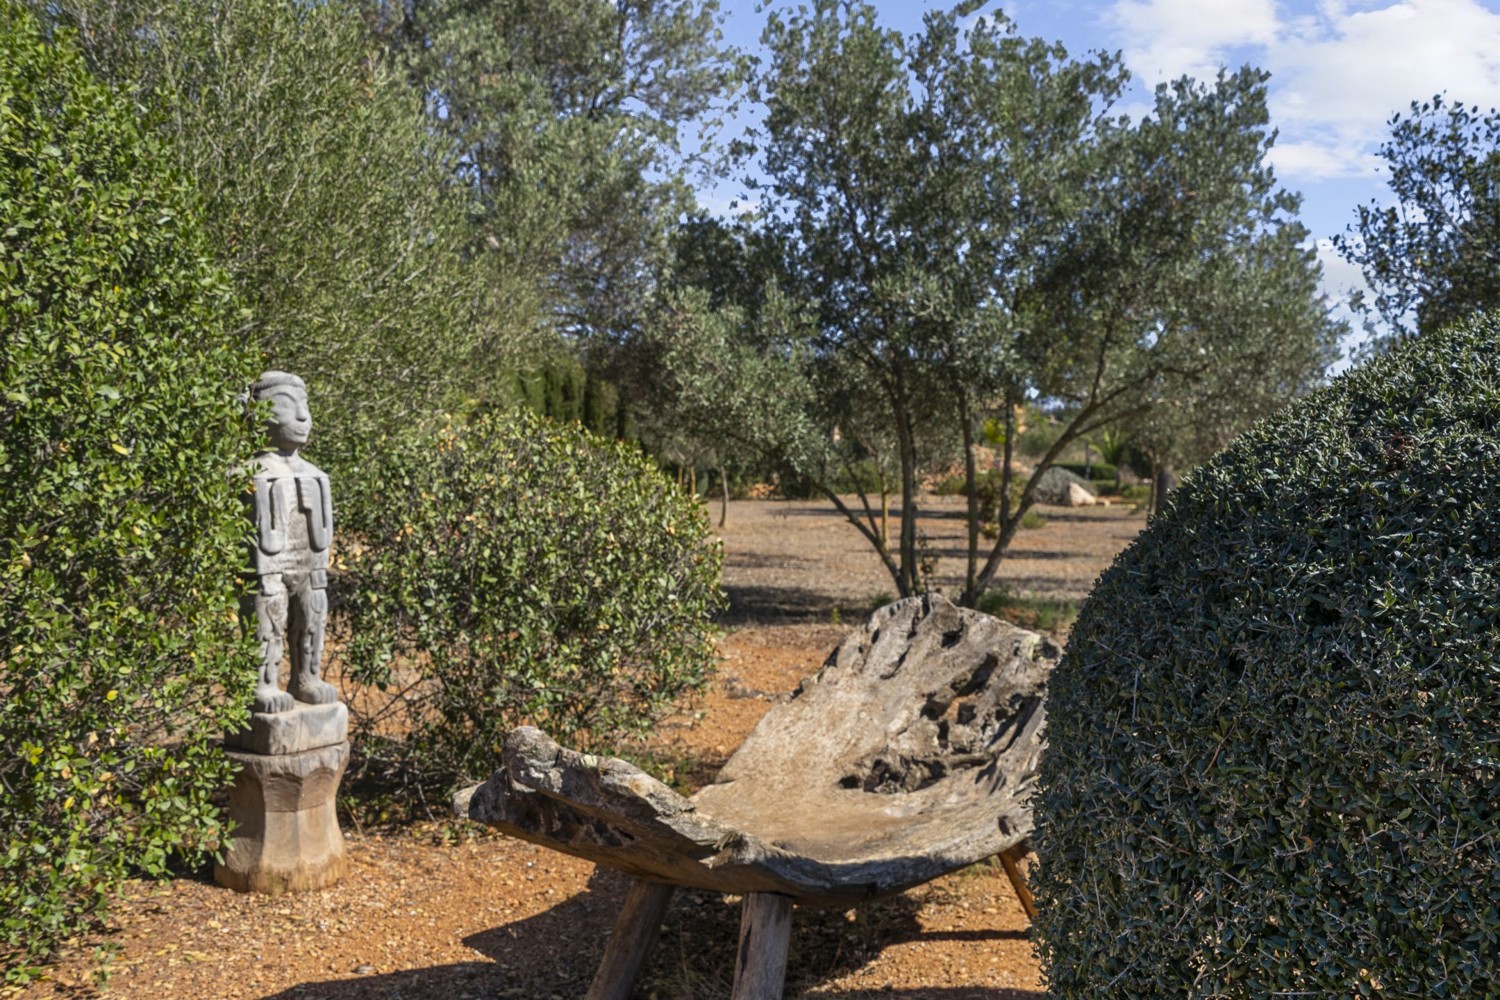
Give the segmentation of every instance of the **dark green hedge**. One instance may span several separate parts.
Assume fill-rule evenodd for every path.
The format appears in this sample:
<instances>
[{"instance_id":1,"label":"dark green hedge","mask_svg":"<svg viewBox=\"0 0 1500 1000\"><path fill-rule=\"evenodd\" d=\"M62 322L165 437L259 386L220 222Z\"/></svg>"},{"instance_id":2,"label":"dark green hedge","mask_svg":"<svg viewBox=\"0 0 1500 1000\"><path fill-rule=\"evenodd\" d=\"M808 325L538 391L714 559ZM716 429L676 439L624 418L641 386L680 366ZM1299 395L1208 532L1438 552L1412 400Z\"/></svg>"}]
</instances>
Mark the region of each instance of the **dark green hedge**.
<instances>
[{"instance_id":1,"label":"dark green hedge","mask_svg":"<svg viewBox=\"0 0 1500 1000\"><path fill-rule=\"evenodd\" d=\"M1112 485L1117 476L1117 466L1107 462L1099 461L1089 464L1079 462L1057 463L1056 467L1062 468L1076 475L1089 481L1100 480L1110 480Z\"/></svg>"},{"instance_id":2,"label":"dark green hedge","mask_svg":"<svg viewBox=\"0 0 1500 1000\"><path fill-rule=\"evenodd\" d=\"M636 449L530 415L489 413L437 437L389 447L370 459L360 481L340 485L342 554L337 560L338 628L350 637L346 652L349 679L380 689L352 699L358 746L366 761L429 793L490 776L504 732L526 722L584 748L609 748L620 736L644 733L682 694L706 681L715 663L710 618L719 605L720 548L700 507L661 475Z\"/></svg>"},{"instance_id":3,"label":"dark green hedge","mask_svg":"<svg viewBox=\"0 0 1500 1000\"><path fill-rule=\"evenodd\" d=\"M1500 978L1500 323L1492 316L1381 358L1251 431L1188 480L1140 539L1102 577L1079 617L1049 693L1048 738L1038 795L1040 944L1052 997L1493 997Z\"/></svg>"},{"instance_id":4,"label":"dark green hedge","mask_svg":"<svg viewBox=\"0 0 1500 1000\"><path fill-rule=\"evenodd\" d=\"M163 167L173 159L142 130L140 110L91 79L72 44L43 42L32 19L9 0L0 0L0 959L7 980L27 978L60 941L91 925L103 912L118 881L131 871L161 873L171 853L215 850L224 831L208 797L227 782L228 764L211 742L245 711L255 663L234 619L246 526L231 468L252 450L236 395L253 371L225 335L232 306L224 277L209 263L190 191Z\"/></svg>"}]
</instances>

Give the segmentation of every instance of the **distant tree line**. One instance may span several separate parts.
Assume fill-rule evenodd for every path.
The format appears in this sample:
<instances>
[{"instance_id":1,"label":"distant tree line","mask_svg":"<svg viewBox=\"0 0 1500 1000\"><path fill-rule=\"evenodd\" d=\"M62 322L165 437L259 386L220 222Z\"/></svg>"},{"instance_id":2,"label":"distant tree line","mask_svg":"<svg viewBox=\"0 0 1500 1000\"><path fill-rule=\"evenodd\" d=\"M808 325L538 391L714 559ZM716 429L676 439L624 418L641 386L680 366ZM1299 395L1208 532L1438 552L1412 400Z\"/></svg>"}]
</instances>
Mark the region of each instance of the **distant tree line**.
<instances>
[{"instance_id":1,"label":"distant tree line","mask_svg":"<svg viewBox=\"0 0 1500 1000\"><path fill-rule=\"evenodd\" d=\"M1130 121L1115 107L1129 76L1113 55L1072 56L976 1L934 13L909 37L882 27L872 5L819 0L796 13L768 15L759 70L723 39L716 0L565 3L560 0L341 0L313 5L263 0L205 7L187 0L30 0L45 30L73 29L92 69L133 95L199 192L210 237L243 306L236 334L269 364L299 370L319 388L323 458L337 468L380 438L451 413L515 404L639 442L672 466L770 469L831 497L868 539L903 594L924 588L915 518L922 472L958 460L972 482L989 474L973 461L986 426L1010 478L1017 407L1038 404L1063 419L1054 448L1000 489L997 538L985 540L972 505L962 596L971 602L993 582L1047 465L1106 432L1122 434L1163 474L1196 465L1250 423L1320 381L1342 333L1318 292L1320 272L1292 195L1272 175L1264 74L1252 68L1159 86L1151 111ZM1495 300L1496 116L1437 98L1396 119L1386 148L1397 207L1367 206L1339 249L1364 268L1376 294L1361 306L1396 339ZM739 172L752 210L730 219L696 210L691 186L699 171ZM703 138L735 99L759 104L762 125L728 149Z\"/></svg>"}]
</instances>

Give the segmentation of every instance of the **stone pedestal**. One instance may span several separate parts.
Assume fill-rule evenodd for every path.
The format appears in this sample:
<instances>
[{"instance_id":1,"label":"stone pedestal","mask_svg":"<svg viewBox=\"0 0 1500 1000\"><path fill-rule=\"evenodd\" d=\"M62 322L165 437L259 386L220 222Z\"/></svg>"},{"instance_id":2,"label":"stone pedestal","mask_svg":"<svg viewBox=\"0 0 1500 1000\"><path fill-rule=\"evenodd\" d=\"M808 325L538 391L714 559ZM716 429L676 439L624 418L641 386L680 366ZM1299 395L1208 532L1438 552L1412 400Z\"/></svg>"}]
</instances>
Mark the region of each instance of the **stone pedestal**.
<instances>
[{"instance_id":1,"label":"stone pedestal","mask_svg":"<svg viewBox=\"0 0 1500 1000\"><path fill-rule=\"evenodd\" d=\"M320 706L300 706L286 713L255 713L250 728L226 738L226 754L241 766L230 795L230 816L235 825L223 863L215 865L215 881L231 889L271 894L324 888L337 882L345 870L344 845L336 814L336 792L349 758L346 706L339 703Z\"/></svg>"},{"instance_id":2,"label":"stone pedestal","mask_svg":"<svg viewBox=\"0 0 1500 1000\"><path fill-rule=\"evenodd\" d=\"M226 735L224 742L225 748L252 754L276 756L293 754L335 745L347 740L348 714L346 705L340 701L323 705L298 704L289 711L274 713L252 712L249 726L244 730Z\"/></svg>"}]
</instances>

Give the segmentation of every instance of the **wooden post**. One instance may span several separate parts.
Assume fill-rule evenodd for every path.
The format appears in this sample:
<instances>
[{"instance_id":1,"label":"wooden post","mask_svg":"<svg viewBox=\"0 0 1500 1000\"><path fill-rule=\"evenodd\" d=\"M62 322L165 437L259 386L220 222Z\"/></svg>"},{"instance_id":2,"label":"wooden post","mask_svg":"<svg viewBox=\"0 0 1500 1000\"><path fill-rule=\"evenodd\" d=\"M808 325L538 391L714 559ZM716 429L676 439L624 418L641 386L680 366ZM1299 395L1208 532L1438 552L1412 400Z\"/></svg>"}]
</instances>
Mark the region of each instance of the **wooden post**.
<instances>
[{"instance_id":1,"label":"wooden post","mask_svg":"<svg viewBox=\"0 0 1500 1000\"><path fill-rule=\"evenodd\" d=\"M1024 843L1003 851L1000 856L1003 865L1019 901L1028 918L1033 919L1038 915L1033 896L1019 870L1017 861L1028 853Z\"/></svg>"},{"instance_id":2,"label":"wooden post","mask_svg":"<svg viewBox=\"0 0 1500 1000\"><path fill-rule=\"evenodd\" d=\"M605 953L584 1000L629 1000L642 966L657 942L661 925L675 886L633 879L607 944Z\"/></svg>"},{"instance_id":3,"label":"wooden post","mask_svg":"<svg viewBox=\"0 0 1500 1000\"><path fill-rule=\"evenodd\" d=\"M744 897L733 989L730 1000L782 1000L791 929L792 898L778 893L750 893Z\"/></svg>"}]
</instances>

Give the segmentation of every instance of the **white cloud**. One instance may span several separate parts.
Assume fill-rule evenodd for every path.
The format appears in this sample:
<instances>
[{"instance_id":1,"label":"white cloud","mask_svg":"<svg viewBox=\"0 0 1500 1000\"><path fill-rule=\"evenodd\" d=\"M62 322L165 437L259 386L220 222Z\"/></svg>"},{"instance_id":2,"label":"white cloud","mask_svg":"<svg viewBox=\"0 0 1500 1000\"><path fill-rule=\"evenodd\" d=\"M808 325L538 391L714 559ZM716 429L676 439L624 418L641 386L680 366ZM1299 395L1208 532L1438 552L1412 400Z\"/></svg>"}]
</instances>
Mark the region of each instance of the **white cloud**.
<instances>
[{"instance_id":1,"label":"white cloud","mask_svg":"<svg viewBox=\"0 0 1500 1000\"><path fill-rule=\"evenodd\" d=\"M1186 73L1201 78L1213 78L1228 49L1248 45L1268 45L1276 40L1277 18L1273 0L1117 0L1105 19L1119 31L1127 62L1137 74L1149 80L1174 79Z\"/></svg>"},{"instance_id":2,"label":"white cloud","mask_svg":"<svg viewBox=\"0 0 1500 1000\"><path fill-rule=\"evenodd\" d=\"M1349 309L1347 304L1350 293L1356 290L1368 291L1368 287L1358 267L1344 260L1334 248L1329 239L1318 239L1315 244L1318 258L1323 268L1322 289L1333 308L1332 315L1349 323L1350 333L1342 345L1344 357L1334 367L1335 374L1349 367L1353 355L1366 338L1362 325L1362 317L1356 315Z\"/></svg>"},{"instance_id":3,"label":"white cloud","mask_svg":"<svg viewBox=\"0 0 1500 1000\"><path fill-rule=\"evenodd\" d=\"M1315 245L1319 261L1323 269L1323 286L1330 299L1345 301L1354 290L1368 293L1369 288L1359 267L1340 256L1330 239L1325 238L1316 240Z\"/></svg>"},{"instance_id":4,"label":"white cloud","mask_svg":"<svg viewBox=\"0 0 1500 1000\"><path fill-rule=\"evenodd\" d=\"M1265 52L1268 67L1277 75L1275 111L1279 120L1290 121L1371 123L1378 133L1391 114L1445 90L1453 99L1490 106L1500 104L1500 15L1471 0L1407 0L1375 9L1348 11L1343 4L1327 4L1319 17L1292 20L1278 42Z\"/></svg>"},{"instance_id":5,"label":"white cloud","mask_svg":"<svg viewBox=\"0 0 1500 1000\"><path fill-rule=\"evenodd\" d=\"M1443 91L1453 100L1488 107L1500 106L1500 12L1477 0L1177 0L1116 0L1106 18L1118 31L1130 67L1147 82L1187 73L1210 80L1221 65L1251 61L1272 71L1270 103L1273 123L1281 130L1274 160L1284 179L1307 182L1337 178L1369 177L1376 164L1373 155L1392 115Z\"/></svg>"},{"instance_id":6,"label":"white cloud","mask_svg":"<svg viewBox=\"0 0 1500 1000\"><path fill-rule=\"evenodd\" d=\"M1383 163L1363 140L1335 142L1321 142L1308 140L1290 141L1279 138L1268 156L1279 177L1296 177L1304 182L1353 177L1371 177L1381 170Z\"/></svg>"}]
</instances>

